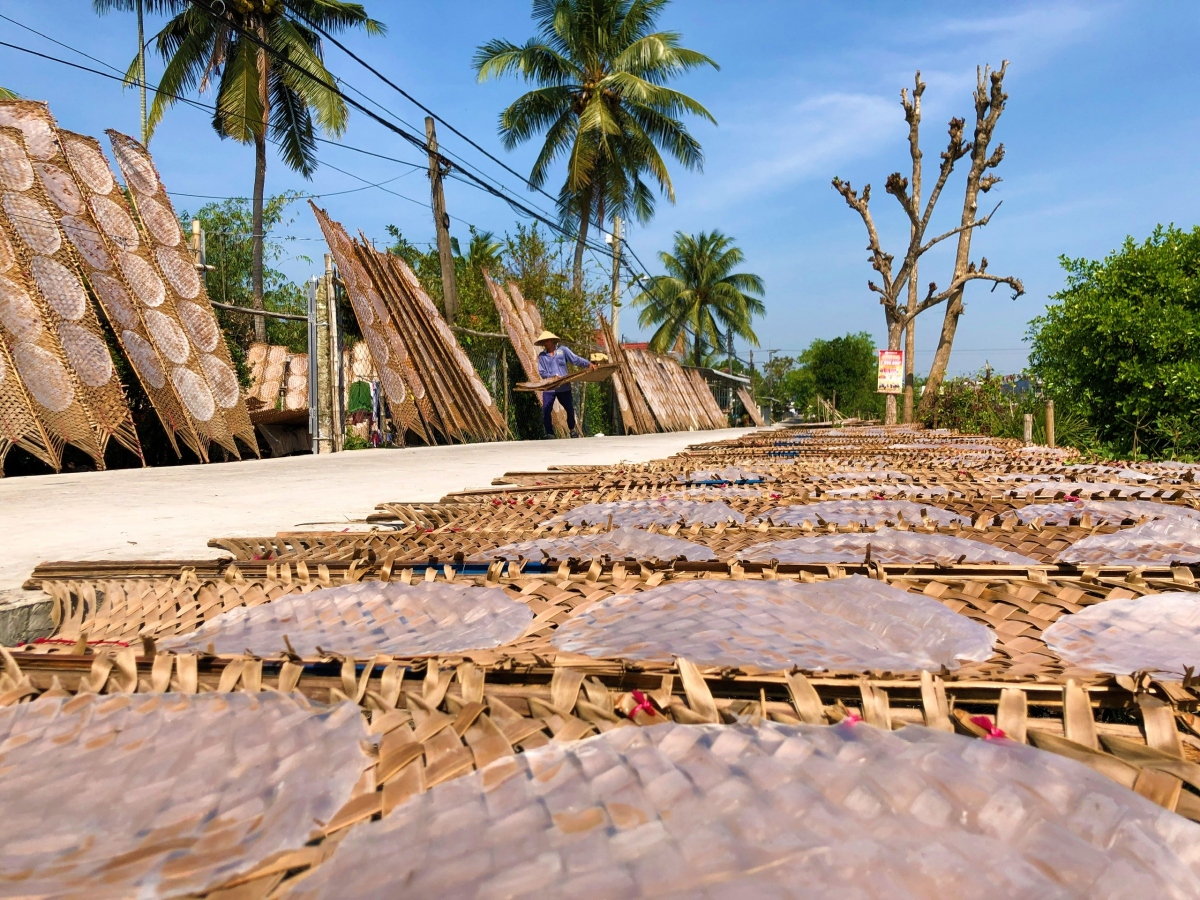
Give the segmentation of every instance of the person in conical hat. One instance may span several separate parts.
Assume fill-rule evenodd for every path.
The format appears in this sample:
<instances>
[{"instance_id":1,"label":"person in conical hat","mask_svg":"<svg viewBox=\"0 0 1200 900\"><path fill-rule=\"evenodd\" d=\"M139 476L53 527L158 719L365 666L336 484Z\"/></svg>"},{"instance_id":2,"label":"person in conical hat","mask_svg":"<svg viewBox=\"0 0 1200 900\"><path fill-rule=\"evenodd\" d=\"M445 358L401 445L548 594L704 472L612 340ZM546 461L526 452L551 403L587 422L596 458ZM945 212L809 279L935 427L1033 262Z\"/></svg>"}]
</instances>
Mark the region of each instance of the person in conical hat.
<instances>
[{"instance_id":1,"label":"person in conical hat","mask_svg":"<svg viewBox=\"0 0 1200 900\"><path fill-rule=\"evenodd\" d=\"M584 369L593 368L591 363L560 344L558 336L545 329L534 342L542 348L537 361L539 376L544 379L561 377L568 375L568 363ZM569 385L554 391L542 392L542 406L544 430L544 439L551 439L555 437L552 418L553 407L556 400L561 404L566 413L568 425L572 437L581 437L575 416L572 391Z\"/></svg>"}]
</instances>

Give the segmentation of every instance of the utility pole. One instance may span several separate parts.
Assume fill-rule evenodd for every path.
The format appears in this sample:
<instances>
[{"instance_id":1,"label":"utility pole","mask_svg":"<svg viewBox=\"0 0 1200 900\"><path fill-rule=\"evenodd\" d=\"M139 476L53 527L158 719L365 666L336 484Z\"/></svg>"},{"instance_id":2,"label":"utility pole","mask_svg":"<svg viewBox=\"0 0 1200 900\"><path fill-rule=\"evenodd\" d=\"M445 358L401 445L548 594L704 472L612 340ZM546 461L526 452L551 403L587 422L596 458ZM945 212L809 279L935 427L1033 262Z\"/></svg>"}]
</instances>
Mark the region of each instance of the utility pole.
<instances>
[{"instance_id":1,"label":"utility pole","mask_svg":"<svg viewBox=\"0 0 1200 900\"><path fill-rule=\"evenodd\" d=\"M622 223L619 216L613 216L612 248L613 252L611 298L611 322L613 335L619 340L619 315L621 306L620 297L620 279L619 272L621 249L621 241Z\"/></svg>"},{"instance_id":2,"label":"utility pole","mask_svg":"<svg viewBox=\"0 0 1200 900\"><path fill-rule=\"evenodd\" d=\"M454 265L449 232L449 217L446 211L443 189L443 177L445 173L438 149L434 119L426 116L425 125L427 138L432 205L442 278L444 309L448 324L453 325L459 309L459 304L455 278Z\"/></svg>"}]
</instances>

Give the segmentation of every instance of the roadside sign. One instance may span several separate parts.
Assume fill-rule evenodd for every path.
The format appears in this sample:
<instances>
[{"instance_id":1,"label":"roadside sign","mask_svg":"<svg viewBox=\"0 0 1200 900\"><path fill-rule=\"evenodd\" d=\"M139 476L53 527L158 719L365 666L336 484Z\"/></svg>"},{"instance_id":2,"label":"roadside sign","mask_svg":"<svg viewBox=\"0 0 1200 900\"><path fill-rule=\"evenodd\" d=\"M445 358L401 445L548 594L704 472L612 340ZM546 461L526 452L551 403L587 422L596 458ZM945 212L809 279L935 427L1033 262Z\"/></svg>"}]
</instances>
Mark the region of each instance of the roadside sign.
<instances>
[{"instance_id":1,"label":"roadside sign","mask_svg":"<svg viewBox=\"0 0 1200 900\"><path fill-rule=\"evenodd\" d=\"M887 394L899 394L903 393L904 367L904 351L880 349L878 353L878 369L877 392Z\"/></svg>"}]
</instances>

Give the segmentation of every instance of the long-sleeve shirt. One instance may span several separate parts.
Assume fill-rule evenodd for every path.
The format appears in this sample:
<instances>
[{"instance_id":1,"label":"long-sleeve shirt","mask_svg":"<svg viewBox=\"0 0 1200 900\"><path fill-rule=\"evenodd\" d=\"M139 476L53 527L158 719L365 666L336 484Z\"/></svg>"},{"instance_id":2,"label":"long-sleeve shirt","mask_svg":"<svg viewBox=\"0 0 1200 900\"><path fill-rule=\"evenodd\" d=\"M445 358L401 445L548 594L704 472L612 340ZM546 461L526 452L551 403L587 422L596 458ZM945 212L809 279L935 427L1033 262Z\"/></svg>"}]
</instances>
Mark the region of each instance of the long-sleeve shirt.
<instances>
[{"instance_id":1,"label":"long-sleeve shirt","mask_svg":"<svg viewBox=\"0 0 1200 900\"><path fill-rule=\"evenodd\" d=\"M568 362L582 368L588 367L590 362L577 355L565 346L560 344L552 354L543 348L539 354L537 362L539 375L545 379L560 377L568 374L567 366Z\"/></svg>"}]
</instances>

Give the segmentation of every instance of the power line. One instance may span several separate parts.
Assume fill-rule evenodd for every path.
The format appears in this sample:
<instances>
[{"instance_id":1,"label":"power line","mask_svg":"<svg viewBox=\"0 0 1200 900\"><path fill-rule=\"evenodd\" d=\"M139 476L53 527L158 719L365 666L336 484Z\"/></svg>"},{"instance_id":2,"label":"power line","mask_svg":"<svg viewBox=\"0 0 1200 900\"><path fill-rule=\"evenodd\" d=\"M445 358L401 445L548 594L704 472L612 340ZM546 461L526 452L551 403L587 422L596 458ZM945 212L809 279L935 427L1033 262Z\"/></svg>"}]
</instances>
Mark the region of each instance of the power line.
<instances>
[{"instance_id":1,"label":"power line","mask_svg":"<svg viewBox=\"0 0 1200 900\"><path fill-rule=\"evenodd\" d=\"M336 85L321 78L299 65L251 32L229 19L221 20L219 16L214 16L208 0L189 0L193 5L236 32L243 39L253 44L272 56L276 60L288 66L313 82L334 93L345 102L415 146L430 154L430 149L426 141L387 120L347 94ZM513 209L541 222L554 230L571 235L560 224L506 194L502 188L498 188L482 178L460 167L462 174L477 184L483 189L508 203ZM439 153L436 158L449 165L450 161Z\"/></svg>"},{"instance_id":2,"label":"power line","mask_svg":"<svg viewBox=\"0 0 1200 900\"><path fill-rule=\"evenodd\" d=\"M558 206L559 200L508 165L418 100L319 26L298 10L291 8L291 12L345 54L432 118L506 171L517 177L532 190L539 192ZM641 268L644 276L649 277L649 270L632 249L626 240L622 238L622 243ZM351 89L373 103L365 94L342 80ZM597 228L603 232L605 224L601 221L595 221ZM465 165L471 164L454 154ZM404 122L402 118L395 116L399 121ZM411 123L404 123L415 129ZM577 234L570 237L577 240ZM470 166L480 172L478 167ZM386 109L377 103L381 109Z\"/></svg>"},{"instance_id":3,"label":"power line","mask_svg":"<svg viewBox=\"0 0 1200 900\"><path fill-rule=\"evenodd\" d=\"M337 86L331 85L303 69L244 29L233 26L235 31L312 80L332 91L344 100L389 130L396 133L415 146L428 152L428 146L425 141L388 122L345 95ZM515 211L544 224L552 230L572 240L578 240L578 235L558 223L542 212L531 209L525 204L506 194L502 184L499 190L480 177L459 168L465 178L456 178L503 200ZM129 84L123 73L114 75L87 66L4 41L0 41L1 46L105 78ZM364 183L364 187L334 193L307 195L316 198L367 189L373 187L423 207L423 202L387 189L381 186L395 179L374 183L325 161L328 167ZM104 66L113 72L120 73L119 69L101 60L1 14L0 17L55 44ZM317 137L317 141L411 167L413 171L423 166L342 143ZM146 84L149 90L207 112L215 111L215 106L163 90L155 85ZM174 192L181 196L193 196L199 199L240 199L236 198L221 198L204 195L189 195L182 192ZM584 246L607 253L607 249L585 239ZM630 247L630 255L641 264L635 252ZM190 0L194 5L201 6L199 0ZM453 126L446 125L455 133L461 135ZM438 157L450 165L439 152ZM349 86L358 93L363 93ZM210 11L201 7L206 12Z\"/></svg>"}]
</instances>

